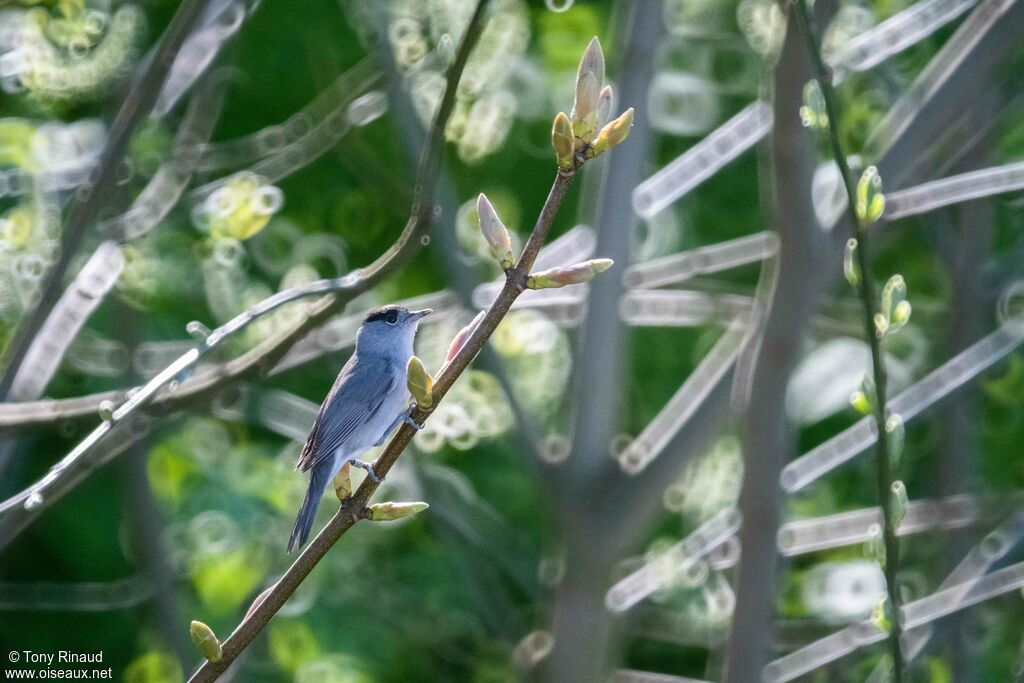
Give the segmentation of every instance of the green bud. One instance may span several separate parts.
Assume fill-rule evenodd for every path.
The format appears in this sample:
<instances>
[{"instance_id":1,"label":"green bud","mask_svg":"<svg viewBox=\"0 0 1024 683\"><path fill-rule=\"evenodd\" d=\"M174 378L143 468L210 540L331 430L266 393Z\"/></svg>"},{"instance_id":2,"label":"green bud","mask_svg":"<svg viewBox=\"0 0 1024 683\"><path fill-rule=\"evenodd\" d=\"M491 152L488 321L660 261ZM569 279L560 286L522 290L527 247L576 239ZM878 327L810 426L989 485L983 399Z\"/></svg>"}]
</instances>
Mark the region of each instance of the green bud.
<instances>
[{"instance_id":1,"label":"green bud","mask_svg":"<svg viewBox=\"0 0 1024 683\"><path fill-rule=\"evenodd\" d=\"M592 142L598 123L598 108L601 90L604 80L604 55L599 41L596 37L591 40L582 57L577 74L575 102L570 116L574 134L586 143Z\"/></svg>"},{"instance_id":2,"label":"green bud","mask_svg":"<svg viewBox=\"0 0 1024 683\"><path fill-rule=\"evenodd\" d=\"M557 267L538 272L529 276L527 282L527 288L534 289L560 288L568 285L585 283L590 281L613 265L613 261L609 259L594 259L565 267Z\"/></svg>"},{"instance_id":3,"label":"green bud","mask_svg":"<svg viewBox=\"0 0 1024 683\"><path fill-rule=\"evenodd\" d=\"M823 94L817 80L810 80L805 86L803 92L803 105L799 110L801 121L805 127L823 129L827 128L829 120Z\"/></svg>"},{"instance_id":4,"label":"green bud","mask_svg":"<svg viewBox=\"0 0 1024 683\"><path fill-rule=\"evenodd\" d=\"M893 323L901 328L909 321L912 309L909 301L900 301L895 307L893 311Z\"/></svg>"},{"instance_id":5,"label":"green bud","mask_svg":"<svg viewBox=\"0 0 1024 683\"><path fill-rule=\"evenodd\" d=\"M204 623L199 621L192 621L190 625L190 633L192 641L203 656L211 662L217 663L222 657L222 646L210 627Z\"/></svg>"},{"instance_id":6,"label":"green bud","mask_svg":"<svg viewBox=\"0 0 1024 683\"><path fill-rule=\"evenodd\" d=\"M905 440L905 428L903 419L898 413L892 413L886 420L885 427L888 440L889 452L891 464L893 468L897 468L903 452Z\"/></svg>"},{"instance_id":7,"label":"green bud","mask_svg":"<svg viewBox=\"0 0 1024 683\"><path fill-rule=\"evenodd\" d=\"M490 201L481 193L478 198L477 207L481 231L490 248L492 254L504 271L514 265L510 239L507 229L498 216Z\"/></svg>"},{"instance_id":8,"label":"green bud","mask_svg":"<svg viewBox=\"0 0 1024 683\"><path fill-rule=\"evenodd\" d=\"M428 508L428 504L424 502L403 503L385 502L387 503L373 504L367 510L366 515L366 519L370 521L390 521L416 514Z\"/></svg>"},{"instance_id":9,"label":"green bud","mask_svg":"<svg viewBox=\"0 0 1024 683\"><path fill-rule=\"evenodd\" d=\"M564 112L560 112L554 119L552 130L552 146L555 152L558 167L563 170L571 170L575 164L575 139L570 120Z\"/></svg>"},{"instance_id":10,"label":"green bud","mask_svg":"<svg viewBox=\"0 0 1024 683\"><path fill-rule=\"evenodd\" d=\"M587 154L588 158L598 156L624 141L628 137L631 130L634 114L634 108L629 108L616 119L603 127Z\"/></svg>"},{"instance_id":11,"label":"green bud","mask_svg":"<svg viewBox=\"0 0 1024 683\"><path fill-rule=\"evenodd\" d=\"M846 279L853 288L857 289L861 280L861 271L856 256L856 251L858 247L858 242L854 237L847 241L844 255L843 268Z\"/></svg>"},{"instance_id":12,"label":"green bud","mask_svg":"<svg viewBox=\"0 0 1024 683\"><path fill-rule=\"evenodd\" d=\"M338 474L334 477L333 484L338 501L344 502L350 495L352 491L351 466L351 462L345 462Z\"/></svg>"},{"instance_id":13,"label":"green bud","mask_svg":"<svg viewBox=\"0 0 1024 683\"><path fill-rule=\"evenodd\" d=\"M902 481L898 480L892 483L890 491L891 524L893 529L897 528L905 518L908 510L909 500L905 485Z\"/></svg>"},{"instance_id":14,"label":"green bud","mask_svg":"<svg viewBox=\"0 0 1024 683\"><path fill-rule=\"evenodd\" d=\"M869 528L868 533L868 537L865 548L867 557L876 562L884 568L886 560L886 553L881 525L873 524Z\"/></svg>"},{"instance_id":15,"label":"green bud","mask_svg":"<svg viewBox=\"0 0 1024 683\"><path fill-rule=\"evenodd\" d=\"M849 402L858 412L865 415L870 413L870 402L867 396L862 391L857 390L850 394Z\"/></svg>"},{"instance_id":16,"label":"green bud","mask_svg":"<svg viewBox=\"0 0 1024 683\"><path fill-rule=\"evenodd\" d=\"M882 595L874 607L870 618L873 625L881 631L886 633L890 632L892 627L889 615L888 601L887 596Z\"/></svg>"},{"instance_id":17,"label":"green bud","mask_svg":"<svg viewBox=\"0 0 1024 683\"><path fill-rule=\"evenodd\" d=\"M884 338L888 331L890 326L889 321L883 313L876 313L873 317L876 337L880 339Z\"/></svg>"},{"instance_id":18,"label":"green bud","mask_svg":"<svg viewBox=\"0 0 1024 683\"><path fill-rule=\"evenodd\" d=\"M883 289L881 297L881 309L887 318L891 318L895 305L906 299L907 290L905 281L902 276L897 274L892 276L887 282Z\"/></svg>"},{"instance_id":19,"label":"green bud","mask_svg":"<svg viewBox=\"0 0 1024 683\"><path fill-rule=\"evenodd\" d=\"M862 175L857 187L855 208L858 219L865 225L873 224L880 218L884 210L885 198L882 192L882 183L876 166L869 166Z\"/></svg>"},{"instance_id":20,"label":"green bud","mask_svg":"<svg viewBox=\"0 0 1024 683\"><path fill-rule=\"evenodd\" d=\"M862 379L860 388L852 393L849 400L851 405L859 412L864 415L872 414L875 398L875 391L874 384L870 376L865 374Z\"/></svg>"},{"instance_id":21,"label":"green bud","mask_svg":"<svg viewBox=\"0 0 1024 683\"><path fill-rule=\"evenodd\" d=\"M433 385L433 378L426 370L420 359L416 356L412 356L407 363L407 386L410 393L416 402L417 405L423 408L430 408L433 403L432 391Z\"/></svg>"},{"instance_id":22,"label":"green bud","mask_svg":"<svg viewBox=\"0 0 1024 683\"><path fill-rule=\"evenodd\" d=\"M907 291L906 284L902 276L897 274L889 279L883 289L880 304L880 312L875 316L876 322L876 333L879 339L896 332L906 324L910 317L911 310L910 303L906 301Z\"/></svg>"}]
</instances>

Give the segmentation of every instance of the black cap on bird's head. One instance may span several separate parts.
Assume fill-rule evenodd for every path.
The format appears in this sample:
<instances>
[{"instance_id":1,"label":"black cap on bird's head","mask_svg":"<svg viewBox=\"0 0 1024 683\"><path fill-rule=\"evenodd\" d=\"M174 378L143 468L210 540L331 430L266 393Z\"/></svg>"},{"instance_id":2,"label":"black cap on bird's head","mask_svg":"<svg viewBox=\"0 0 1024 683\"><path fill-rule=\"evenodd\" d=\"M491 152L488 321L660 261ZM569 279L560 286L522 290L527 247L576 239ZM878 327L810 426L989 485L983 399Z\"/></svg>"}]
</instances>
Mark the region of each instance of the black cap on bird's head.
<instances>
[{"instance_id":1,"label":"black cap on bird's head","mask_svg":"<svg viewBox=\"0 0 1024 683\"><path fill-rule=\"evenodd\" d=\"M419 320L432 312L432 309L412 310L402 306L396 305L388 305L371 310L365 317L363 321L363 325L380 321L391 325L395 325L402 322Z\"/></svg>"}]
</instances>

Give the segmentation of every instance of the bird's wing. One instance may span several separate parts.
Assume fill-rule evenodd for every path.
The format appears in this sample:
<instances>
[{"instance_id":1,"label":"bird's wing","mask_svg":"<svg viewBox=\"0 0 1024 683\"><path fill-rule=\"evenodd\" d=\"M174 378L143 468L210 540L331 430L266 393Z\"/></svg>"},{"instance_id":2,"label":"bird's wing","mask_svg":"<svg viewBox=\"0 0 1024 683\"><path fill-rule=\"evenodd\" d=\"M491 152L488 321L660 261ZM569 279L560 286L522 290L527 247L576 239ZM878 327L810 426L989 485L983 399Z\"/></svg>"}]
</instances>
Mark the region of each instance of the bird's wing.
<instances>
[{"instance_id":1,"label":"bird's wing","mask_svg":"<svg viewBox=\"0 0 1024 683\"><path fill-rule=\"evenodd\" d=\"M384 401L395 388L398 379L385 359L359 359L354 355L343 368L331 391L322 405L301 454L297 467L304 472L332 457L339 448L345 446L357 429L372 419L381 408ZM358 374L359 381L349 381ZM324 419L329 409L331 419Z\"/></svg>"}]
</instances>

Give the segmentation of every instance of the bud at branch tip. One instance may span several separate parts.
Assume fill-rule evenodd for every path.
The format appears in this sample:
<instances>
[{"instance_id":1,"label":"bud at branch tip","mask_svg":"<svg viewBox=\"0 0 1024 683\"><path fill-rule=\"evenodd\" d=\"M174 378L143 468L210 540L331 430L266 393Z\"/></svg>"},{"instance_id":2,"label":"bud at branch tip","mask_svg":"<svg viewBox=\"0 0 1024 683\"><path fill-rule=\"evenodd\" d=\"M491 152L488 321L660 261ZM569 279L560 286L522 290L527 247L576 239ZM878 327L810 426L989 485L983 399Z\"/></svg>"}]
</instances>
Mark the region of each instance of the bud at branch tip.
<instances>
[{"instance_id":1,"label":"bud at branch tip","mask_svg":"<svg viewBox=\"0 0 1024 683\"><path fill-rule=\"evenodd\" d=\"M488 245L493 256L504 271L514 266L514 262L509 234L507 229L498 216L493 206L482 192L477 199L477 208L481 231Z\"/></svg>"}]
</instances>

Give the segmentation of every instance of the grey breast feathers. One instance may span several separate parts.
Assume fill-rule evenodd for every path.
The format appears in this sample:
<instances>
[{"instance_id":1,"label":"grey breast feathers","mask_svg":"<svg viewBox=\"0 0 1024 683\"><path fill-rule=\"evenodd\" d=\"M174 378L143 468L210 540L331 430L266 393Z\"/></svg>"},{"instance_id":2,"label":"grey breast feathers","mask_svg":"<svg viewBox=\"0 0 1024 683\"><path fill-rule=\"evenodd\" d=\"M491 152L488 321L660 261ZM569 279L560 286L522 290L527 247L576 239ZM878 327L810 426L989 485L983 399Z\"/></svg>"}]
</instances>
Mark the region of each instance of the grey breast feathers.
<instances>
[{"instance_id":1,"label":"grey breast feathers","mask_svg":"<svg viewBox=\"0 0 1024 683\"><path fill-rule=\"evenodd\" d=\"M387 397L396 389L397 379L391 367L391 362L384 358L359 358L353 355L343 368L330 392L321 407L298 461L297 468L306 471L330 459L339 449L352 446L353 435L360 436L359 430L374 418Z\"/></svg>"}]
</instances>

